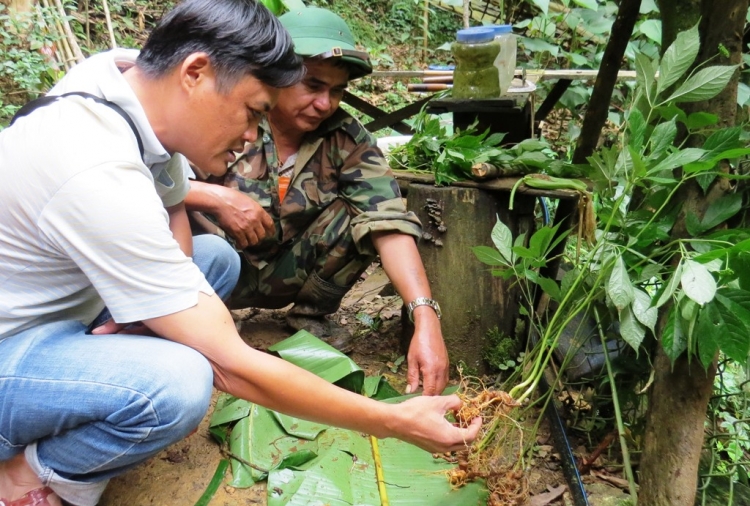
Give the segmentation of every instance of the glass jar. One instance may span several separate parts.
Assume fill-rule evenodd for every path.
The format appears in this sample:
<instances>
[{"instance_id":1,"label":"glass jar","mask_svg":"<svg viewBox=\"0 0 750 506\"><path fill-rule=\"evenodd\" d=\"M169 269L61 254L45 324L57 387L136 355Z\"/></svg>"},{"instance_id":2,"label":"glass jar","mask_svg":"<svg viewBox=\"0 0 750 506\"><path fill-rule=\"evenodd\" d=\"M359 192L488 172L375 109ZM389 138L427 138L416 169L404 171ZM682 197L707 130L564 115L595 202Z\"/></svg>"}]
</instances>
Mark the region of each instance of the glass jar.
<instances>
[{"instance_id":1,"label":"glass jar","mask_svg":"<svg viewBox=\"0 0 750 506\"><path fill-rule=\"evenodd\" d=\"M500 50L500 42L495 39L495 33L493 29L488 27L473 27L457 31L456 39L451 48L456 65L453 78L452 97L462 99L481 99L498 98L500 94L499 76L495 61L498 57Z\"/></svg>"},{"instance_id":2,"label":"glass jar","mask_svg":"<svg viewBox=\"0 0 750 506\"><path fill-rule=\"evenodd\" d=\"M494 64L498 69L499 76L500 94L505 94L511 86L515 71L517 54L517 45L516 36L512 33L512 29L511 25L492 25L495 35L495 40L500 43L500 50Z\"/></svg>"}]
</instances>

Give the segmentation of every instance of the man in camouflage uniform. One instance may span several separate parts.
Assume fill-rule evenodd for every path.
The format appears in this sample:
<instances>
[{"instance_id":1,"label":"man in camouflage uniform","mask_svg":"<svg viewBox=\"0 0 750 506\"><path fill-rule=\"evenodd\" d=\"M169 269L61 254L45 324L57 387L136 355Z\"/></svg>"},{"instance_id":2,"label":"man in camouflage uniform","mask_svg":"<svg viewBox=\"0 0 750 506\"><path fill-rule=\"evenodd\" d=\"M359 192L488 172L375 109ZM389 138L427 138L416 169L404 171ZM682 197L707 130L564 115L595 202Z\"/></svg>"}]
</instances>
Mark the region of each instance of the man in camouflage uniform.
<instances>
[{"instance_id":1,"label":"man in camouflage uniform","mask_svg":"<svg viewBox=\"0 0 750 506\"><path fill-rule=\"evenodd\" d=\"M241 251L242 271L231 301L231 307L280 308L293 303L287 314L287 323L296 330L305 329L345 352L351 349L351 334L324 316L336 312L344 296L379 253L384 269L407 305L409 316L416 324L408 356L408 391L416 390L422 375L426 394L440 393L448 380L448 361L439 322L439 306L430 297L429 285L414 241L422 235L418 217L406 210L397 184L374 138L360 123L338 107L348 81L372 72L367 54L355 50L353 38L344 20L328 10L311 7L283 15L280 19L293 38L296 52L304 57L307 74L302 83L282 90L276 107L261 124L257 141L248 145L223 178L193 183L186 202L189 209L204 212Z\"/></svg>"}]
</instances>

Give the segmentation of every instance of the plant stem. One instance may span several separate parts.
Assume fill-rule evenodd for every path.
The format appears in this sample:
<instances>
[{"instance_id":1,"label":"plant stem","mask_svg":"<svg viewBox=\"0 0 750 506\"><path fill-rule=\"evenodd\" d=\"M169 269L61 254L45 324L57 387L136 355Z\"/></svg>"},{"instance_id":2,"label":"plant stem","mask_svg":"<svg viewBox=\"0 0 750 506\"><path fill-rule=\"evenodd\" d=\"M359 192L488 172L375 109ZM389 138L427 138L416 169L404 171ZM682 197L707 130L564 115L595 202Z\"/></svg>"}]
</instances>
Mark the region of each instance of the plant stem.
<instances>
[{"instance_id":1,"label":"plant stem","mask_svg":"<svg viewBox=\"0 0 750 506\"><path fill-rule=\"evenodd\" d=\"M637 492L626 440L625 437L625 432L615 381L614 375L608 353L607 344L602 327L598 309L594 307L594 314L601 342L611 389L619 438L623 460L624 468L628 481L629 490L632 498L637 501Z\"/></svg>"}]
</instances>

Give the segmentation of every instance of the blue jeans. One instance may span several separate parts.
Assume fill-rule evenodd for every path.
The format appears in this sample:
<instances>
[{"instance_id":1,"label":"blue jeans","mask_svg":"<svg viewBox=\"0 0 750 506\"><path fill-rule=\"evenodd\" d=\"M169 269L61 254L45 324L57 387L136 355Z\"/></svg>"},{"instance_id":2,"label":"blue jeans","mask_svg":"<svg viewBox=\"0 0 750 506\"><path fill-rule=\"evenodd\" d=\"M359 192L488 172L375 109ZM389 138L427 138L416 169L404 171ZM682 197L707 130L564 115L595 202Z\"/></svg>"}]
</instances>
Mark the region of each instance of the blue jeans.
<instances>
[{"instance_id":1,"label":"blue jeans","mask_svg":"<svg viewBox=\"0 0 750 506\"><path fill-rule=\"evenodd\" d=\"M205 416L212 395L213 373L208 361L192 348L160 338L129 335L90 335L85 333L85 324L75 321L60 321L24 331L0 342L0 462L24 451L27 460L43 481L65 500L79 506L95 506L109 479L140 463L191 433ZM194 238L194 260L218 295L224 299L229 296L238 278L240 265L237 253L221 238L206 235Z\"/></svg>"}]
</instances>

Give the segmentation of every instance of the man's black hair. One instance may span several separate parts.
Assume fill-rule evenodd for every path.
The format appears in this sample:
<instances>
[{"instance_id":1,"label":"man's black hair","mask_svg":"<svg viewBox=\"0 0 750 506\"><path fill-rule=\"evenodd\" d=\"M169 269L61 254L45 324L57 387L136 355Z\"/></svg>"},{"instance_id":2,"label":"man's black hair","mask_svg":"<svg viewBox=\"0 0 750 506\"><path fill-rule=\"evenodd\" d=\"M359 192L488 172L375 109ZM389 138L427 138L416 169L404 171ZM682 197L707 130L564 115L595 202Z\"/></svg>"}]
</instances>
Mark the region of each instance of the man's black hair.
<instances>
[{"instance_id":1,"label":"man's black hair","mask_svg":"<svg viewBox=\"0 0 750 506\"><path fill-rule=\"evenodd\" d=\"M186 0L167 13L150 35L137 59L137 65L148 77L155 78L164 76L192 53L201 52L207 53L216 71L218 91L227 92L243 77L249 74L270 87L287 87L299 82L304 75L302 60L294 51L292 39L275 16L264 5L254 0Z\"/></svg>"}]
</instances>

